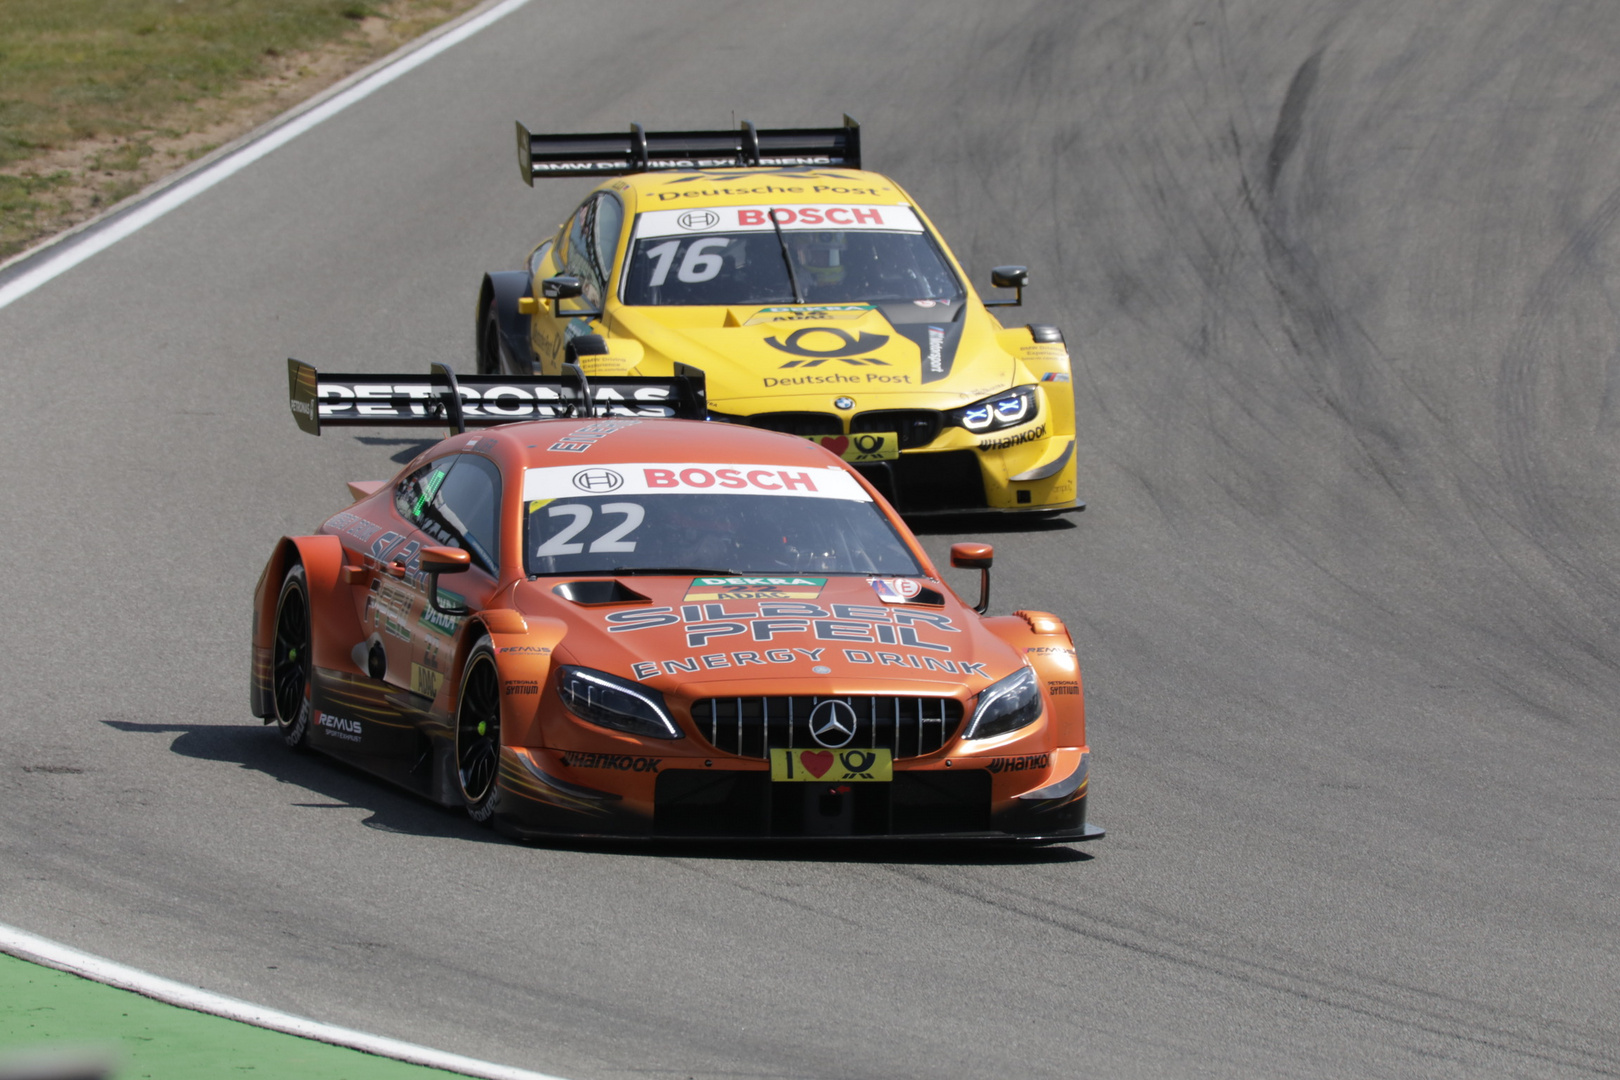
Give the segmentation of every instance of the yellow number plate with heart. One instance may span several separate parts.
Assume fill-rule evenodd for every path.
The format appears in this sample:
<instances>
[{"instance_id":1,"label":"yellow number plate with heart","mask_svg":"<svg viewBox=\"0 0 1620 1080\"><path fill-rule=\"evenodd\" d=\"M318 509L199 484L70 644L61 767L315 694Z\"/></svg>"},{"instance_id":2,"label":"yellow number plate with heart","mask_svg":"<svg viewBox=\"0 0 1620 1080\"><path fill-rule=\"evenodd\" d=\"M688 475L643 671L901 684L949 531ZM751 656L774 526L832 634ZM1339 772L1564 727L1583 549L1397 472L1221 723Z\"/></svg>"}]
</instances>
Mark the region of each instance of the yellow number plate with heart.
<instances>
[{"instance_id":1,"label":"yellow number plate with heart","mask_svg":"<svg viewBox=\"0 0 1620 1080\"><path fill-rule=\"evenodd\" d=\"M884 782L892 780L892 752L885 748L828 750L824 749L791 749L773 748L770 752L772 781L801 782Z\"/></svg>"},{"instance_id":2,"label":"yellow number plate with heart","mask_svg":"<svg viewBox=\"0 0 1620 1080\"><path fill-rule=\"evenodd\" d=\"M825 435L805 436L811 441L838 455L847 462L856 463L897 459L899 452L897 432L861 433L847 435Z\"/></svg>"}]
</instances>

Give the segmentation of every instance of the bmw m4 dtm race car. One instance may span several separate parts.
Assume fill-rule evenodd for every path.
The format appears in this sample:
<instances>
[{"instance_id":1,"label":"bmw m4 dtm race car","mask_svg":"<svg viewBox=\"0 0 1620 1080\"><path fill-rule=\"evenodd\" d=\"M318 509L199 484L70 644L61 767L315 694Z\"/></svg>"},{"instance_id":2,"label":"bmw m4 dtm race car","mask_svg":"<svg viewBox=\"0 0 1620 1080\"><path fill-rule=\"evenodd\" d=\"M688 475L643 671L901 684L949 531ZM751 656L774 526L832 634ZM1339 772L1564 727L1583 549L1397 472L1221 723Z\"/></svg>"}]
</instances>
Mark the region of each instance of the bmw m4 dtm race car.
<instances>
[{"instance_id":1,"label":"bmw m4 dtm race car","mask_svg":"<svg viewBox=\"0 0 1620 1080\"><path fill-rule=\"evenodd\" d=\"M477 369L483 374L557 374L571 360L588 376L671 376L693 367L707 376L710 418L812 438L850 463L903 513L1079 510L1070 359L1060 331L1049 325L1002 325L990 308L1020 305L1029 273L1021 266L997 267L991 284L1015 290L1014 297L982 301L923 211L892 179L861 169L859 127L848 119L837 128L687 132L536 135L517 125L522 178L590 176L602 180L557 232L534 247L523 270L486 274L477 303Z\"/></svg>"},{"instance_id":2,"label":"bmw m4 dtm race car","mask_svg":"<svg viewBox=\"0 0 1620 1080\"><path fill-rule=\"evenodd\" d=\"M1079 667L1069 633L1058 616L1032 610L987 617L989 545L956 544L952 564L981 571L979 604L962 602L885 499L851 466L810 441L739 425L693 422L707 413L701 376L585 378L572 364L560 376L459 376L439 364L431 376L326 374L289 362L290 404L299 426L312 434L334 425L442 425L452 431L389 479L350 482L350 501L311 532L275 541L253 598L251 707L291 745L323 751L519 837L750 838L984 838L1046 842L1102 837L1086 820L1090 756Z\"/></svg>"}]
</instances>

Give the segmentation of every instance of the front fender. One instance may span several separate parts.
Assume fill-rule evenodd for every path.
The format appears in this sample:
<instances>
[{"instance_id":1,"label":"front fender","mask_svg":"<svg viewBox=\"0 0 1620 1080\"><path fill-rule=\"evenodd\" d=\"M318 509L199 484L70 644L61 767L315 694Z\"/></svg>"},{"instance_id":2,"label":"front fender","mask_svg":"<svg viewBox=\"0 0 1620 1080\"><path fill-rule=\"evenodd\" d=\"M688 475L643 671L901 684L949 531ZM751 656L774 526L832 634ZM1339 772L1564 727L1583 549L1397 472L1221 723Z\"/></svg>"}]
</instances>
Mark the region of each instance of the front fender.
<instances>
[{"instance_id":1,"label":"front fender","mask_svg":"<svg viewBox=\"0 0 1620 1080\"><path fill-rule=\"evenodd\" d=\"M297 563L304 567L310 600L314 666L353 671L349 648L362 637L344 577L344 557L341 543L336 536L319 535L280 538L255 588L252 639L253 661L249 704L255 716L268 719L275 715L269 673L276 605L286 573Z\"/></svg>"},{"instance_id":2,"label":"front fender","mask_svg":"<svg viewBox=\"0 0 1620 1080\"><path fill-rule=\"evenodd\" d=\"M486 274L482 283L478 308L477 339L480 356L480 371L500 371L498 357L487 356L488 343L484 340L484 329L488 311L493 309L502 346L518 373L533 373L536 369L536 360L530 344L531 317L518 312L518 298L531 295L531 275L522 271L500 271Z\"/></svg>"},{"instance_id":3,"label":"front fender","mask_svg":"<svg viewBox=\"0 0 1620 1080\"><path fill-rule=\"evenodd\" d=\"M1084 698L1082 678L1071 636L1062 621L1050 613L1031 611L1018 611L1011 615L990 617L983 620L985 626L1019 652L1038 674L1058 747L1086 747Z\"/></svg>"},{"instance_id":4,"label":"front fender","mask_svg":"<svg viewBox=\"0 0 1620 1080\"><path fill-rule=\"evenodd\" d=\"M536 616L520 616L515 611L501 609L479 613L469 618L458 636L453 670L455 675L448 702L453 717L459 699L461 675L471 652L481 638L488 635L494 649L502 696L502 742L509 746L542 746L538 713L550 672L553 652L566 633L566 625L560 620Z\"/></svg>"},{"instance_id":5,"label":"front fender","mask_svg":"<svg viewBox=\"0 0 1620 1080\"><path fill-rule=\"evenodd\" d=\"M1055 327L1044 325L1031 325L1003 330L998 335L998 341L1003 349L1015 358L1022 369L1016 381L1038 383L1046 401L1049 429L1055 440L1074 436L1075 428L1071 359L1061 332Z\"/></svg>"}]
</instances>

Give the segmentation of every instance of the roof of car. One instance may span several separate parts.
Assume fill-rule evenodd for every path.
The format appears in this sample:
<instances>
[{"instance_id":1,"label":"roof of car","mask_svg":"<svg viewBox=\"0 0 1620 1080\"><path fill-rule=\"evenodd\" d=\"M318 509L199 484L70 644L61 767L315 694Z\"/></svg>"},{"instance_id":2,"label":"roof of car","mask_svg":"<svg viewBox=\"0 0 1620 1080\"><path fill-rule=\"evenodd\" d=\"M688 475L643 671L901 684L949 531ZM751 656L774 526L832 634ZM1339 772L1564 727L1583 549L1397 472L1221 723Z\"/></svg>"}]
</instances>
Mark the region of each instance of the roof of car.
<instances>
[{"instance_id":1,"label":"roof of car","mask_svg":"<svg viewBox=\"0 0 1620 1080\"><path fill-rule=\"evenodd\" d=\"M809 440L742 425L650 417L610 416L515 423L472 433L467 449L481 449L480 440L495 437L517 452L522 467L530 468L634 462L706 463L720 465L762 464L812 468L844 468L837 457Z\"/></svg>"},{"instance_id":2,"label":"roof of car","mask_svg":"<svg viewBox=\"0 0 1620 1080\"><path fill-rule=\"evenodd\" d=\"M685 171L651 171L612 178L599 186L622 194L633 211L689 207L797 203L911 204L909 196L889 178L871 171L839 168L754 168L741 167Z\"/></svg>"}]
</instances>

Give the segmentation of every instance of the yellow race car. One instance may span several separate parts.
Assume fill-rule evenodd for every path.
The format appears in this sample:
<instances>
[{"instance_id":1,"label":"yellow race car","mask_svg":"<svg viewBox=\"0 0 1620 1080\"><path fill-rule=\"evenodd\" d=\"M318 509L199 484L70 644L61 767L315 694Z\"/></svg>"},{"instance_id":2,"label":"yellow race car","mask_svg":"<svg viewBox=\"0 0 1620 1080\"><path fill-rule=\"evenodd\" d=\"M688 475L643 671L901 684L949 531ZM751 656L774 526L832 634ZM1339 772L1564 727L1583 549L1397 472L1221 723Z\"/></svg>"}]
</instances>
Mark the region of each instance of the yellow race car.
<instances>
[{"instance_id":1,"label":"yellow race car","mask_svg":"<svg viewBox=\"0 0 1620 1080\"><path fill-rule=\"evenodd\" d=\"M1059 512L1078 510L1070 357L1056 326L1003 324L987 308L1020 305L1028 270L1011 266L992 270L992 286L1014 290L1014 297L982 301L925 215L892 179L860 169L859 127L847 117L842 127L691 132L536 135L517 124L522 177L603 177L559 232L532 249L524 270L486 274L478 301L477 371L485 375L578 374L584 378L667 377L700 368L707 381L709 418L809 437L849 461L905 515L972 511Z\"/></svg>"}]
</instances>

